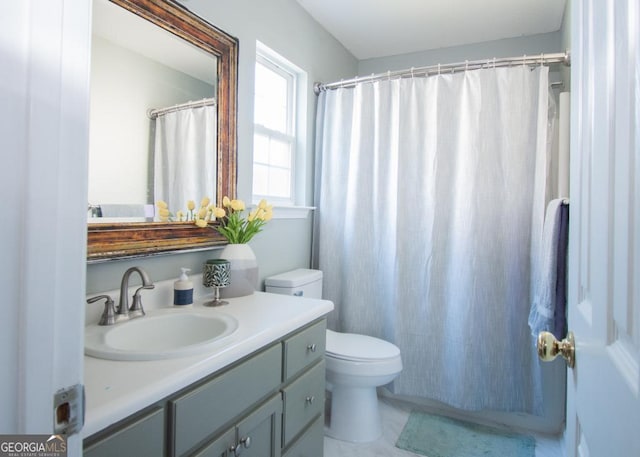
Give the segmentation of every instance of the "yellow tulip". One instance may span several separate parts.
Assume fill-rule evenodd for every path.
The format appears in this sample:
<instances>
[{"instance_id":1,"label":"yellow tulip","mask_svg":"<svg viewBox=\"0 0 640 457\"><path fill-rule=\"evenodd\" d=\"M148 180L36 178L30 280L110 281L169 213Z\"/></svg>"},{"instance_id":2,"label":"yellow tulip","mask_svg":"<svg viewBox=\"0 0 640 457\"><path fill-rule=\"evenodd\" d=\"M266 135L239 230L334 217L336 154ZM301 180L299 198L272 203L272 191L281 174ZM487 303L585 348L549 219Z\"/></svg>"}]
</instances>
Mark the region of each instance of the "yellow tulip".
<instances>
[{"instance_id":1,"label":"yellow tulip","mask_svg":"<svg viewBox=\"0 0 640 457\"><path fill-rule=\"evenodd\" d=\"M170 214L169 210L165 208L160 208L158 212L161 218L162 217L168 217Z\"/></svg>"},{"instance_id":2,"label":"yellow tulip","mask_svg":"<svg viewBox=\"0 0 640 457\"><path fill-rule=\"evenodd\" d=\"M257 216L259 220L258 213L258 209L254 209L248 214L247 219L249 221L253 221Z\"/></svg>"},{"instance_id":3,"label":"yellow tulip","mask_svg":"<svg viewBox=\"0 0 640 457\"><path fill-rule=\"evenodd\" d=\"M187 203L187 207L189 211L193 211L195 208L195 202L193 200L189 200Z\"/></svg>"},{"instance_id":4,"label":"yellow tulip","mask_svg":"<svg viewBox=\"0 0 640 457\"><path fill-rule=\"evenodd\" d=\"M226 211L222 208L217 207L215 208L214 209L214 216L217 218L221 218L225 217L226 213Z\"/></svg>"},{"instance_id":5,"label":"yellow tulip","mask_svg":"<svg viewBox=\"0 0 640 457\"><path fill-rule=\"evenodd\" d=\"M228 196L224 196L223 199L223 206L225 207L229 207L231 205L231 201Z\"/></svg>"},{"instance_id":6,"label":"yellow tulip","mask_svg":"<svg viewBox=\"0 0 640 457\"><path fill-rule=\"evenodd\" d=\"M156 206L159 208L166 209L168 209L168 206L166 202L161 200L160 200L156 202Z\"/></svg>"},{"instance_id":7,"label":"yellow tulip","mask_svg":"<svg viewBox=\"0 0 640 457\"><path fill-rule=\"evenodd\" d=\"M198 217L199 219L203 219L206 217L207 213L207 208L202 206L198 212Z\"/></svg>"},{"instance_id":8,"label":"yellow tulip","mask_svg":"<svg viewBox=\"0 0 640 457\"><path fill-rule=\"evenodd\" d=\"M264 221L266 222L271 220L273 216L273 211L271 210L267 210L264 215L263 218Z\"/></svg>"},{"instance_id":9,"label":"yellow tulip","mask_svg":"<svg viewBox=\"0 0 640 457\"><path fill-rule=\"evenodd\" d=\"M267 201L265 199L261 199L258 205L258 208L265 210L267 207Z\"/></svg>"},{"instance_id":10,"label":"yellow tulip","mask_svg":"<svg viewBox=\"0 0 640 457\"><path fill-rule=\"evenodd\" d=\"M209 205L210 201L211 200L207 197L204 197L201 201L201 207L207 207Z\"/></svg>"},{"instance_id":11,"label":"yellow tulip","mask_svg":"<svg viewBox=\"0 0 640 457\"><path fill-rule=\"evenodd\" d=\"M195 224L197 227L204 228L208 225L206 220L202 219L196 219Z\"/></svg>"},{"instance_id":12,"label":"yellow tulip","mask_svg":"<svg viewBox=\"0 0 640 457\"><path fill-rule=\"evenodd\" d=\"M231 208L235 211L242 211L245 209L245 205L243 201L241 200L232 200L230 203Z\"/></svg>"}]
</instances>

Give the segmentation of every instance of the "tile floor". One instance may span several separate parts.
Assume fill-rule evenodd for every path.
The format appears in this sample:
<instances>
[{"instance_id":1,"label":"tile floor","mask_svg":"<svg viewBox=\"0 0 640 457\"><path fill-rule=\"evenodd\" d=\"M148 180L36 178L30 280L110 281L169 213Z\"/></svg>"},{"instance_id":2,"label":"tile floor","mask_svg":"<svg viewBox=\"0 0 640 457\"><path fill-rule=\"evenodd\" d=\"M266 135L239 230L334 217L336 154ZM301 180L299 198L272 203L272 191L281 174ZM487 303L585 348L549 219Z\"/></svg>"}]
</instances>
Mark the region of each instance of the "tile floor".
<instances>
[{"instance_id":1,"label":"tile floor","mask_svg":"<svg viewBox=\"0 0 640 457\"><path fill-rule=\"evenodd\" d=\"M413 453L396 448L395 444L408 418L411 409L409 405L386 398L381 398L380 402L383 424L383 436L375 442L360 444L349 443L325 437L324 442L324 457L409 457L414 456L423 457ZM562 449L558 437L536 436L536 457L562 457Z\"/></svg>"}]
</instances>

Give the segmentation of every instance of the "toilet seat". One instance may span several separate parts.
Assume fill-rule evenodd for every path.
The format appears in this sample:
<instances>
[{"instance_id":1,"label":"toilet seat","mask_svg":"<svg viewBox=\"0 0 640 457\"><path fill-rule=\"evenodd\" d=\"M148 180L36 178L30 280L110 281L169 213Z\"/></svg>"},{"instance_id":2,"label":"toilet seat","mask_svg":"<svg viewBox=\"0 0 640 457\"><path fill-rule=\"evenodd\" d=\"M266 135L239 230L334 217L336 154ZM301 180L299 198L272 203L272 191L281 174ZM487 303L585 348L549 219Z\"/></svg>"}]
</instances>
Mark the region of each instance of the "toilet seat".
<instances>
[{"instance_id":1,"label":"toilet seat","mask_svg":"<svg viewBox=\"0 0 640 457\"><path fill-rule=\"evenodd\" d=\"M389 342L373 337L359 334L343 333L335 332L331 330L327 330L326 335L326 355L331 358L362 363L383 361L397 358L401 355L399 348Z\"/></svg>"}]
</instances>

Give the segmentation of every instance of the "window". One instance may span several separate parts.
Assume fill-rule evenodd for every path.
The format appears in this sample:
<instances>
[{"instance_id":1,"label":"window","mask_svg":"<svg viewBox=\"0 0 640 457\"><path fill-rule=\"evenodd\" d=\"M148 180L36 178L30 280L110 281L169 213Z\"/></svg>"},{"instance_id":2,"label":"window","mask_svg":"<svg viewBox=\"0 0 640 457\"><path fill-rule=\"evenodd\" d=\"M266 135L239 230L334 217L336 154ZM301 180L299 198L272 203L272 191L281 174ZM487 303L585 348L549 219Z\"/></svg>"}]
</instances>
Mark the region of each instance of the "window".
<instances>
[{"instance_id":1,"label":"window","mask_svg":"<svg viewBox=\"0 0 640 457\"><path fill-rule=\"evenodd\" d=\"M297 151L296 118L296 98L299 69L258 42L255 72L253 184L253 198L255 202L264 198L277 205L293 205L295 201L295 159Z\"/></svg>"}]
</instances>

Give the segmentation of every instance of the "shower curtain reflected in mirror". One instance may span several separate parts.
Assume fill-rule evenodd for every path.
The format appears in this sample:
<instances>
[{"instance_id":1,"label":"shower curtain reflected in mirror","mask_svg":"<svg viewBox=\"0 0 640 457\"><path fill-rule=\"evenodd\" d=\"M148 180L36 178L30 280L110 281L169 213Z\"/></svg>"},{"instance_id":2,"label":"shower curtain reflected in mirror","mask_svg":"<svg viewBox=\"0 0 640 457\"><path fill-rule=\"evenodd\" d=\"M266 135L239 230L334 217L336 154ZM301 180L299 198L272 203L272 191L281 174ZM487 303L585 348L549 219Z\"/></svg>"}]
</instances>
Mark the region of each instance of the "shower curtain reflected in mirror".
<instances>
[{"instance_id":1,"label":"shower curtain reflected in mirror","mask_svg":"<svg viewBox=\"0 0 640 457\"><path fill-rule=\"evenodd\" d=\"M316 202L318 209L314 252L317 267L324 271L324 297L335 302L336 308L329 319L329 328L381 337L400 346L405 368L391 388L395 394L431 398L461 409L515 411L541 414L541 393L538 368L527 325L530 303L530 286L546 203L550 197L549 172L550 162L548 68L517 66L359 84L353 89L344 88L322 92L318 101Z\"/></svg>"},{"instance_id":2,"label":"shower curtain reflected in mirror","mask_svg":"<svg viewBox=\"0 0 640 457\"><path fill-rule=\"evenodd\" d=\"M210 105L184 109L159 115L155 122L154 171L154 201L162 200L167 203L170 210L174 215L179 209L186 213L188 200L194 200L197 207L204 196L216 201L216 124L216 105Z\"/></svg>"}]
</instances>

